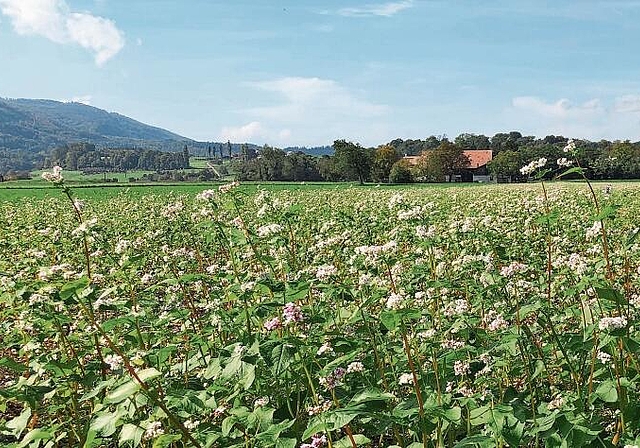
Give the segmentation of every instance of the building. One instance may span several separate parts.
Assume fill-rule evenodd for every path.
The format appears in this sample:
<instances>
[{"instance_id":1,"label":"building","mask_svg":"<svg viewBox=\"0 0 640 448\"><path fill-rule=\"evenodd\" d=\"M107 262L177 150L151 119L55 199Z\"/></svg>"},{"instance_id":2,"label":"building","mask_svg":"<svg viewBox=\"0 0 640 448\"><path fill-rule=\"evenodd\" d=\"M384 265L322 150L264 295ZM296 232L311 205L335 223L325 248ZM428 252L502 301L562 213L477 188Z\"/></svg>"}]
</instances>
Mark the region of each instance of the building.
<instances>
[{"instance_id":1,"label":"building","mask_svg":"<svg viewBox=\"0 0 640 448\"><path fill-rule=\"evenodd\" d=\"M464 150L463 152L469 160L469 163L461 172L454 175L454 181L463 182L489 182L492 180L487 169L487 165L492 159L492 150L488 149L477 149L473 150ZM406 160L409 164L414 166L418 164L419 159L424 155L428 156L429 151L425 151L419 156L404 156L402 160Z\"/></svg>"}]
</instances>

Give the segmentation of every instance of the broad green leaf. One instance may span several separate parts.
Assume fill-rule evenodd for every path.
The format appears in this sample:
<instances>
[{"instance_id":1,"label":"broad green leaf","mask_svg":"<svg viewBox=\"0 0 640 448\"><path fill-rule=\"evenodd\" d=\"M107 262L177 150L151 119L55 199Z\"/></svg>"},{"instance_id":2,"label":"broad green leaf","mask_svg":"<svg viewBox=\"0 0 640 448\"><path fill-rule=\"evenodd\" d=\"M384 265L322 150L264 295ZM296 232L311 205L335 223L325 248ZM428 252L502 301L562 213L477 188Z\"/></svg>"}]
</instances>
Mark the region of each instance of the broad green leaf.
<instances>
[{"instance_id":1,"label":"broad green leaf","mask_svg":"<svg viewBox=\"0 0 640 448\"><path fill-rule=\"evenodd\" d=\"M334 448L351 448L353 445L350 438L347 436L337 441L333 444ZM353 438L356 444L356 446L360 446L369 444L372 441L363 434L354 434Z\"/></svg>"},{"instance_id":2,"label":"broad green leaf","mask_svg":"<svg viewBox=\"0 0 640 448\"><path fill-rule=\"evenodd\" d=\"M11 434L16 437L19 437L29 422L31 418L32 413L31 408L27 406L23 410L20 415L12 419L5 423L6 428L10 430Z\"/></svg>"},{"instance_id":3,"label":"broad green leaf","mask_svg":"<svg viewBox=\"0 0 640 448\"><path fill-rule=\"evenodd\" d=\"M138 446L145 431L140 427L129 423L123 425L119 436L118 445L121 446L126 443L131 442L134 447Z\"/></svg>"},{"instance_id":4,"label":"broad green leaf","mask_svg":"<svg viewBox=\"0 0 640 448\"><path fill-rule=\"evenodd\" d=\"M606 380L599 385L595 391L595 395L601 400L605 402L612 403L618 401L618 394L615 383L611 380Z\"/></svg>"}]
</instances>

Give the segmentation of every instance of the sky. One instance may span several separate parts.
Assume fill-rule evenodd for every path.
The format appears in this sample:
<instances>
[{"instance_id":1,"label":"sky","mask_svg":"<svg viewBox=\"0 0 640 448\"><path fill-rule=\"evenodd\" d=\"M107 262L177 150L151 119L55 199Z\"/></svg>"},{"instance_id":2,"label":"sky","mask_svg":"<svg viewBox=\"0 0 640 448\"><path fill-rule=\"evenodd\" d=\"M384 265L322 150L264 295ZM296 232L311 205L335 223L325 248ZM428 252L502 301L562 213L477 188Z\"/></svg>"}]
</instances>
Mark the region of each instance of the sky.
<instances>
[{"instance_id":1,"label":"sky","mask_svg":"<svg viewBox=\"0 0 640 448\"><path fill-rule=\"evenodd\" d=\"M452 139L464 132L489 135L514 130L541 137L551 134L595 140L640 139L640 1L594 0L567 1L471 0L180 0L0 0L0 98L41 98L82 102L202 141L250 142L281 147L330 145L335 139L345 139L373 147L391 140L445 135Z\"/></svg>"}]
</instances>

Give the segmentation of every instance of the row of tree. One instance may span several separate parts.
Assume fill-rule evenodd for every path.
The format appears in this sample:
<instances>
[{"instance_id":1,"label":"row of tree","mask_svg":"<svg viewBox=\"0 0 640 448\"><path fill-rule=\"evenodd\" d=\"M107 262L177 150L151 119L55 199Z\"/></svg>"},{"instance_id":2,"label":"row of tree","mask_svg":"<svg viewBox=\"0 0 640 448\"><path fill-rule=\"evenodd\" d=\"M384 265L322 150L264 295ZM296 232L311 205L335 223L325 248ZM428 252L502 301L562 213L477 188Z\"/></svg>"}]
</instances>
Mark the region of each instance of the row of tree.
<instances>
[{"instance_id":1,"label":"row of tree","mask_svg":"<svg viewBox=\"0 0 640 448\"><path fill-rule=\"evenodd\" d=\"M186 145L182 152L165 152L156 150L131 148L124 149L96 148L95 144L83 143L76 143L66 145L53 149L44 161L44 167L50 167L58 165L68 170L95 171L121 171L144 170L175 170L189 167L189 152Z\"/></svg>"}]
</instances>

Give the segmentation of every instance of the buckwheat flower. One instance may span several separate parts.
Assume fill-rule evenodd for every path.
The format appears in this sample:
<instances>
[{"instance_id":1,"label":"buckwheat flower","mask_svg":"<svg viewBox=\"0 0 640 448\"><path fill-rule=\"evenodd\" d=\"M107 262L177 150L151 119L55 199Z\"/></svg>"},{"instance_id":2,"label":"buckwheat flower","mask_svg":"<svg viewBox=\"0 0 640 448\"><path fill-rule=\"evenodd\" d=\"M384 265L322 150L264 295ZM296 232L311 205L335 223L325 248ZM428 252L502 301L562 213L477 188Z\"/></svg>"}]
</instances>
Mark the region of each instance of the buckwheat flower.
<instances>
[{"instance_id":1,"label":"buckwheat flower","mask_svg":"<svg viewBox=\"0 0 640 448\"><path fill-rule=\"evenodd\" d=\"M257 229L257 233L259 237L268 237L272 235L276 234L282 231L283 227L279 224L273 223L274 224L270 224L262 226Z\"/></svg>"},{"instance_id":2,"label":"buckwheat flower","mask_svg":"<svg viewBox=\"0 0 640 448\"><path fill-rule=\"evenodd\" d=\"M605 352L601 351L600 350L597 354L597 358L601 363L606 365L607 364L611 361L612 357L611 355Z\"/></svg>"},{"instance_id":3,"label":"buckwheat flower","mask_svg":"<svg viewBox=\"0 0 640 448\"><path fill-rule=\"evenodd\" d=\"M361 362L356 361L351 363L347 366L346 372L349 373L354 373L363 372L365 368L364 369L364 364Z\"/></svg>"},{"instance_id":4,"label":"buckwheat flower","mask_svg":"<svg viewBox=\"0 0 640 448\"><path fill-rule=\"evenodd\" d=\"M628 322L625 316L619 316L617 317L607 317L600 319L598 326L600 330L605 331L609 331L624 328L626 327Z\"/></svg>"},{"instance_id":5,"label":"buckwheat flower","mask_svg":"<svg viewBox=\"0 0 640 448\"><path fill-rule=\"evenodd\" d=\"M316 275L315 275L318 280L323 281L327 280L332 276L336 276L338 271L336 267L332 265L323 265L318 267L316 271Z\"/></svg>"},{"instance_id":6,"label":"buckwheat flower","mask_svg":"<svg viewBox=\"0 0 640 448\"><path fill-rule=\"evenodd\" d=\"M317 354L319 356L323 355L325 353L334 353L334 351L332 347L330 342L324 342L321 347L318 349Z\"/></svg>"},{"instance_id":7,"label":"buckwheat flower","mask_svg":"<svg viewBox=\"0 0 640 448\"><path fill-rule=\"evenodd\" d=\"M587 240L591 240L596 238L601 233L602 225L601 221L595 221L592 226L592 227L586 230L585 236Z\"/></svg>"},{"instance_id":8,"label":"buckwheat flower","mask_svg":"<svg viewBox=\"0 0 640 448\"><path fill-rule=\"evenodd\" d=\"M43 172L42 174L42 178L47 181L57 183L55 182L59 182L63 180L62 172L62 168L61 167L57 165L53 167L52 172Z\"/></svg>"},{"instance_id":9,"label":"buckwheat flower","mask_svg":"<svg viewBox=\"0 0 640 448\"><path fill-rule=\"evenodd\" d=\"M465 361L458 360L454 362L454 374L457 376L461 376L465 374L467 374L471 372L469 363Z\"/></svg>"},{"instance_id":10,"label":"buckwheat flower","mask_svg":"<svg viewBox=\"0 0 640 448\"><path fill-rule=\"evenodd\" d=\"M239 182L235 181L228 184L217 187L220 193L227 193L236 188L240 185Z\"/></svg>"},{"instance_id":11,"label":"buckwheat flower","mask_svg":"<svg viewBox=\"0 0 640 448\"><path fill-rule=\"evenodd\" d=\"M556 162L556 164L560 167L569 167L573 165L573 161L563 157L564 158L558 158Z\"/></svg>"},{"instance_id":12,"label":"buckwheat flower","mask_svg":"<svg viewBox=\"0 0 640 448\"><path fill-rule=\"evenodd\" d=\"M164 434L164 430L162 427L162 423L158 421L150 422L143 435L143 439L148 440L153 439L160 436L160 435Z\"/></svg>"},{"instance_id":13,"label":"buckwheat flower","mask_svg":"<svg viewBox=\"0 0 640 448\"><path fill-rule=\"evenodd\" d=\"M574 153L576 149L576 145L573 139L569 139L566 146L562 150L566 153L570 153L570 154Z\"/></svg>"},{"instance_id":14,"label":"buckwheat flower","mask_svg":"<svg viewBox=\"0 0 640 448\"><path fill-rule=\"evenodd\" d=\"M267 397L263 397L259 398L254 401L254 408L266 406L269 402L269 398Z\"/></svg>"},{"instance_id":15,"label":"buckwheat flower","mask_svg":"<svg viewBox=\"0 0 640 448\"><path fill-rule=\"evenodd\" d=\"M526 175L532 174L535 171L539 168L541 168L545 166L547 162L547 159L543 157L529 163L521 168L520 169L521 174Z\"/></svg>"},{"instance_id":16,"label":"buckwheat flower","mask_svg":"<svg viewBox=\"0 0 640 448\"><path fill-rule=\"evenodd\" d=\"M304 316L299 306L291 302L289 302L284 306L283 311L284 325L287 325L300 322L304 320Z\"/></svg>"},{"instance_id":17,"label":"buckwheat flower","mask_svg":"<svg viewBox=\"0 0 640 448\"><path fill-rule=\"evenodd\" d=\"M84 201L78 200L80 199L75 199L73 202L73 206L79 213L83 209L85 204Z\"/></svg>"},{"instance_id":18,"label":"buckwheat flower","mask_svg":"<svg viewBox=\"0 0 640 448\"><path fill-rule=\"evenodd\" d=\"M282 324L279 317L274 317L264 323L264 327L267 331L271 331L282 328Z\"/></svg>"},{"instance_id":19,"label":"buckwheat flower","mask_svg":"<svg viewBox=\"0 0 640 448\"><path fill-rule=\"evenodd\" d=\"M485 315L482 320L485 327L490 331L495 331L502 330L508 327L508 322L504 319L502 315L498 313L494 310L489 310Z\"/></svg>"},{"instance_id":20,"label":"buckwheat flower","mask_svg":"<svg viewBox=\"0 0 640 448\"><path fill-rule=\"evenodd\" d=\"M227 409L227 407L223 405L219 406L213 410L213 414L214 418L216 418L220 417L226 413Z\"/></svg>"},{"instance_id":21,"label":"buckwheat flower","mask_svg":"<svg viewBox=\"0 0 640 448\"><path fill-rule=\"evenodd\" d=\"M426 330L418 333L417 336L419 339L423 339L424 340L433 338L436 334L437 333L435 329L431 328L431 329Z\"/></svg>"},{"instance_id":22,"label":"buckwheat flower","mask_svg":"<svg viewBox=\"0 0 640 448\"><path fill-rule=\"evenodd\" d=\"M398 380L398 384L401 385L412 385L414 384L413 375L410 373L404 373L402 374L401 374Z\"/></svg>"},{"instance_id":23,"label":"buckwheat flower","mask_svg":"<svg viewBox=\"0 0 640 448\"><path fill-rule=\"evenodd\" d=\"M611 194L612 192L612 185L610 184L608 184L604 186L602 190L603 194L607 196Z\"/></svg>"},{"instance_id":24,"label":"buckwheat flower","mask_svg":"<svg viewBox=\"0 0 640 448\"><path fill-rule=\"evenodd\" d=\"M300 448L319 448L324 447L327 442L326 436L324 435L319 435L317 434L313 436L312 437L311 443L304 443L300 445Z\"/></svg>"},{"instance_id":25,"label":"buckwheat flower","mask_svg":"<svg viewBox=\"0 0 640 448\"><path fill-rule=\"evenodd\" d=\"M119 355L113 354L109 354L104 357L104 363L108 365L110 370L116 370L121 367L123 363L123 359Z\"/></svg>"},{"instance_id":26,"label":"buckwheat flower","mask_svg":"<svg viewBox=\"0 0 640 448\"><path fill-rule=\"evenodd\" d=\"M215 190L210 189L202 191L196 197L197 200L207 201L214 198L215 196Z\"/></svg>"},{"instance_id":27,"label":"buckwheat flower","mask_svg":"<svg viewBox=\"0 0 640 448\"><path fill-rule=\"evenodd\" d=\"M501 268L500 273L503 277L510 277L520 272L526 271L527 267L528 266L524 264L519 262L513 262L508 265Z\"/></svg>"},{"instance_id":28,"label":"buckwheat flower","mask_svg":"<svg viewBox=\"0 0 640 448\"><path fill-rule=\"evenodd\" d=\"M185 428L190 430L195 429L200 425L200 421L196 420L194 421L190 420L186 420L183 424L185 427Z\"/></svg>"},{"instance_id":29,"label":"buckwheat flower","mask_svg":"<svg viewBox=\"0 0 640 448\"><path fill-rule=\"evenodd\" d=\"M548 407L549 410L553 410L558 409L562 407L564 403L564 400L562 396L558 395L555 397L549 402Z\"/></svg>"},{"instance_id":30,"label":"buckwheat flower","mask_svg":"<svg viewBox=\"0 0 640 448\"><path fill-rule=\"evenodd\" d=\"M396 310L401 308L404 301L404 297L399 294L393 293L392 292L386 302L386 308Z\"/></svg>"},{"instance_id":31,"label":"buckwheat flower","mask_svg":"<svg viewBox=\"0 0 640 448\"><path fill-rule=\"evenodd\" d=\"M404 196L401 194L397 193L392 196L391 197L388 202L388 208L391 209L405 202Z\"/></svg>"}]
</instances>

